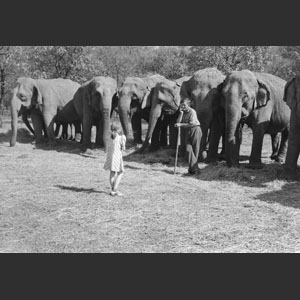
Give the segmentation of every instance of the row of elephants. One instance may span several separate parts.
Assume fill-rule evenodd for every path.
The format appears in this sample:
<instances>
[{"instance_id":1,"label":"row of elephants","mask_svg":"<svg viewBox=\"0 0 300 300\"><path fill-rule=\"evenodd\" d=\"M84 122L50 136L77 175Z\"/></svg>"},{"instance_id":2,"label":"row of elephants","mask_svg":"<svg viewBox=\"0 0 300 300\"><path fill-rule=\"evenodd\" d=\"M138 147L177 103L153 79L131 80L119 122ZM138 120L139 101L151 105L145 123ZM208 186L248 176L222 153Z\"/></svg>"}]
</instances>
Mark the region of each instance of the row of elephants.
<instances>
[{"instance_id":1,"label":"row of elephants","mask_svg":"<svg viewBox=\"0 0 300 300\"><path fill-rule=\"evenodd\" d=\"M82 85L68 79L35 79L24 77L18 79L11 99L12 133L10 145L14 146L16 142L18 116L22 115L22 119L29 128L28 115L31 117L36 143L42 142L44 132L50 144L55 141L55 125L76 123L76 132L82 131L82 148L90 148L92 125L97 127L96 146L104 147L110 131L110 122L113 111L117 109L125 136L136 144L143 144L136 152L141 152L150 145L152 149L167 145L175 149L177 141L177 130L174 126L179 113L180 100L189 97L201 123L202 135L199 161L212 162L218 160L218 148L221 137L226 162L229 167L238 165L243 125L246 124L252 129L253 135L252 147L248 167L262 168L261 157L264 134L270 134L272 141L272 159L285 163L287 175L296 177L297 162L300 150L300 76L287 81L271 74L252 72L248 70L234 71L226 75L215 68L208 68L197 71L191 76L182 77L177 80L169 80L160 75L152 75L144 78L127 77L118 90L117 81L110 77L97 76ZM146 136L142 142L142 119L149 123ZM129 130L131 121L132 135Z\"/></svg>"}]
</instances>

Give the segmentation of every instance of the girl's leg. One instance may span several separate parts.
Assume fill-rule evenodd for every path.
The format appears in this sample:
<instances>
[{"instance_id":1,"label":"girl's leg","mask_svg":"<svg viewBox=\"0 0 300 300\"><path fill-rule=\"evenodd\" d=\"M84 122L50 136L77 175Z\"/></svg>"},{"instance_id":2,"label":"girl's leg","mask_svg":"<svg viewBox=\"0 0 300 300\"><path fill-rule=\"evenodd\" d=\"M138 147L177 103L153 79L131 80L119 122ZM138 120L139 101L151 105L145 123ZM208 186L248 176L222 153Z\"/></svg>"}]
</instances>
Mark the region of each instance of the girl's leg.
<instances>
[{"instance_id":1,"label":"girl's leg","mask_svg":"<svg viewBox=\"0 0 300 300\"><path fill-rule=\"evenodd\" d=\"M110 181L111 189L114 190L115 176L116 178L117 172L111 171L110 174L109 183Z\"/></svg>"},{"instance_id":2,"label":"girl's leg","mask_svg":"<svg viewBox=\"0 0 300 300\"><path fill-rule=\"evenodd\" d=\"M113 191L116 192L117 192L118 188L119 185L124 173L123 171L119 171L121 172L116 172L116 177L114 182Z\"/></svg>"}]
</instances>

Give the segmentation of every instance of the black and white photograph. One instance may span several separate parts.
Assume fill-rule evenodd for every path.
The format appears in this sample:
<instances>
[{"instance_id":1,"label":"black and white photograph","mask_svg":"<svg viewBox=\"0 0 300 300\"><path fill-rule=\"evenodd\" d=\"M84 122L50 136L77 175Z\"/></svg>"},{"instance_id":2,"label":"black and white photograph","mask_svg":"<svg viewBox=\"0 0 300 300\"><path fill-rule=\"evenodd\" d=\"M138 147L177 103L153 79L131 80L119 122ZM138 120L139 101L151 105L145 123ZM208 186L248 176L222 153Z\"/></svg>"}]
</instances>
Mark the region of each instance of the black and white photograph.
<instances>
[{"instance_id":1,"label":"black and white photograph","mask_svg":"<svg viewBox=\"0 0 300 300\"><path fill-rule=\"evenodd\" d=\"M269 23L246 30L238 34L239 22L248 16L240 16L236 22L230 22L234 13L215 27L204 21L199 26L196 19L174 17L164 21L152 15L137 15L127 24L115 17L98 24L91 16L84 22L71 22L68 18L59 23L52 14L45 30L42 18L48 18L40 13L28 29L11 25L12 32L0 36L0 253L198 253L300 253L300 156L300 45L300 41L290 40L285 33L289 30L273 30L274 36L269 35ZM89 26L90 19L96 22Z\"/></svg>"},{"instance_id":2,"label":"black and white photograph","mask_svg":"<svg viewBox=\"0 0 300 300\"><path fill-rule=\"evenodd\" d=\"M299 206L300 96L300 46L0 46L1 69L0 178L1 187L0 252L43 253L211 253L280 252L300 252L299 236L300 218Z\"/></svg>"}]
</instances>

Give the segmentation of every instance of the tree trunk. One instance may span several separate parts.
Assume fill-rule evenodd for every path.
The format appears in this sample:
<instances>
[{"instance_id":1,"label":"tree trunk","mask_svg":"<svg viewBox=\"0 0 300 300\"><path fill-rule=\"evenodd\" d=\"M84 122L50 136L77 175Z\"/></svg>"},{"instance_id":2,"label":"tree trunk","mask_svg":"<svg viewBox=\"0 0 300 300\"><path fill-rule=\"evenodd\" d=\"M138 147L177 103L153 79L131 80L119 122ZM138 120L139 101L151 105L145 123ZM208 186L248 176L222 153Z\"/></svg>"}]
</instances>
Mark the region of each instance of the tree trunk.
<instances>
[{"instance_id":1,"label":"tree trunk","mask_svg":"<svg viewBox=\"0 0 300 300\"><path fill-rule=\"evenodd\" d=\"M3 125L3 121L4 101L5 83L5 79L4 70L2 67L0 70L0 87L1 85L0 92L0 127L1 129Z\"/></svg>"},{"instance_id":2,"label":"tree trunk","mask_svg":"<svg viewBox=\"0 0 300 300\"><path fill-rule=\"evenodd\" d=\"M0 105L3 105L3 102L5 90L5 78L4 69L2 68L1 67L0 74L1 89L0 94Z\"/></svg>"}]
</instances>

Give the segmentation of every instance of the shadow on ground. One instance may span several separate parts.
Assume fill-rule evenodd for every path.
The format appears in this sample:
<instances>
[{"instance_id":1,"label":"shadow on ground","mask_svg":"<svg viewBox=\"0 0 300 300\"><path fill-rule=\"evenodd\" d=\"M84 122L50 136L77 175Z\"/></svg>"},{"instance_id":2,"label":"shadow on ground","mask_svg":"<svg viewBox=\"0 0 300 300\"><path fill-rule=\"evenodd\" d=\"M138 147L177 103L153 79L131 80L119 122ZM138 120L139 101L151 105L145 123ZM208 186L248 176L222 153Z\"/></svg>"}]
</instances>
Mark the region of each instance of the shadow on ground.
<instances>
[{"instance_id":1,"label":"shadow on ground","mask_svg":"<svg viewBox=\"0 0 300 300\"><path fill-rule=\"evenodd\" d=\"M267 183L271 182L275 180L281 180L280 175L283 171L283 166L277 163L273 162L268 163L264 163L262 169L251 169L247 168L249 162L242 162L239 167L228 168L225 162L221 162L217 164L204 165L201 169L201 173L197 177L198 179L206 181L216 180L223 181L221 182L227 181L234 182L240 185L250 187L265 187Z\"/></svg>"},{"instance_id":2,"label":"shadow on ground","mask_svg":"<svg viewBox=\"0 0 300 300\"><path fill-rule=\"evenodd\" d=\"M176 151L173 149L168 148L170 147L166 147L160 149L156 151L150 152L148 149L144 152L140 154L137 154L133 152L137 149L134 148L128 149L128 152L124 154L123 160L126 162L136 162L144 164L151 164L149 165L160 163L158 164L168 165L172 165L174 166ZM178 158L178 162L184 159L182 159L182 158Z\"/></svg>"},{"instance_id":3,"label":"shadow on ground","mask_svg":"<svg viewBox=\"0 0 300 300\"><path fill-rule=\"evenodd\" d=\"M101 193L108 194L110 193L102 190L97 190L93 188L88 189L84 188L80 188L71 186L55 185L55 187L57 187L63 190L69 190L75 192L84 192L89 194L92 193Z\"/></svg>"},{"instance_id":4,"label":"shadow on ground","mask_svg":"<svg viewBox=\"0 0 300 300\"><path fill-rule=\"evenodd\" d=\"M77 142L68 140L64 140L56 139L54 145L49 145L46 140L43 143L34 145L36 149L47 151L64 152L64 153L80 155L87 156L92 156L92 150L89 152L88 150L85 154L85 151L81 148L81 144Z\"/></svg>"},{"instance_id":5,"label":"shadow on ground","mask_svg":"<svg viewBox=\"0 0 300 300\"><path fill-rule=\"evenodd\" d=\"M23 144L32 143L34 140L34 135L30 133L27 129L23 128L19 128L17 132L17 142ZM12 135L11 130L8 130L8 131L4 133L0 133L0 143L9 143Z\"/></svg>"},{"instance_id":6,"label":"shadow on ground","mask_svg":"<svg viewBox=\"0 0 300 300\"><path fill-rule=\"evenodd\" d=\"M24 144L31 144L33 148L39 149L45 151L51 151L62 152L72 154L80 155L91 158L96 158L94 149L83 150L80 143L75 141L67 140L56 139L54 145L48 145L46 138L39 144L35 144L35 140L34 135L29 132L26 128L19 128L17 135L17 143ZM0 143L6 143L10 147L9 143L11 138L11 129L4 133L0 133Z\"/></svg>"},{"instance_id":7,"label":"shadow on ground","mask_svg":"<svg viewBox=\"0 0 300 300\"><path fill-rule=\"evenodd\" d=\"M212 164L198 163L201 171L199 175L192 176L193 178L205 181L222 181L235 182L240 185L250 187L265 187L266 184L275 180L281 180L280 176L283 171L283 166L280 164L271 160L268 156L262 157L263 163L263 169L251 169L247 168L249 161L249 156L245 155L240 155L240 166L237 168L228 168L226 162L222 161ZM168 174L174 174L175 159L176 153L175 149L166 148L153 152L147 151L141 154L134 154L133 152L124 156L124 162L137 162L141 164L145 164L150 165L158 171L164 172ZM177 173L178 176L184 177L188 167L187 161L182 157L178 157L177 167L181 167L186 168L185 174ZM131 167L127 164L126 166L130 168L134 168L136 167Z\"/></svg>"},{"instance_id":8,"label":"shadow on ground","mask_svg":"<svg viewBox=\"0 0 300 300\"><path fill-rule=\"evenodd\" d=\"M281 190L277 191L270 192L258 195L256 199L269 203L277 203L281 205L300 209L300 183L295 181L293 182L288 182L283 186Z\"/></svg>"}]
</instances>

